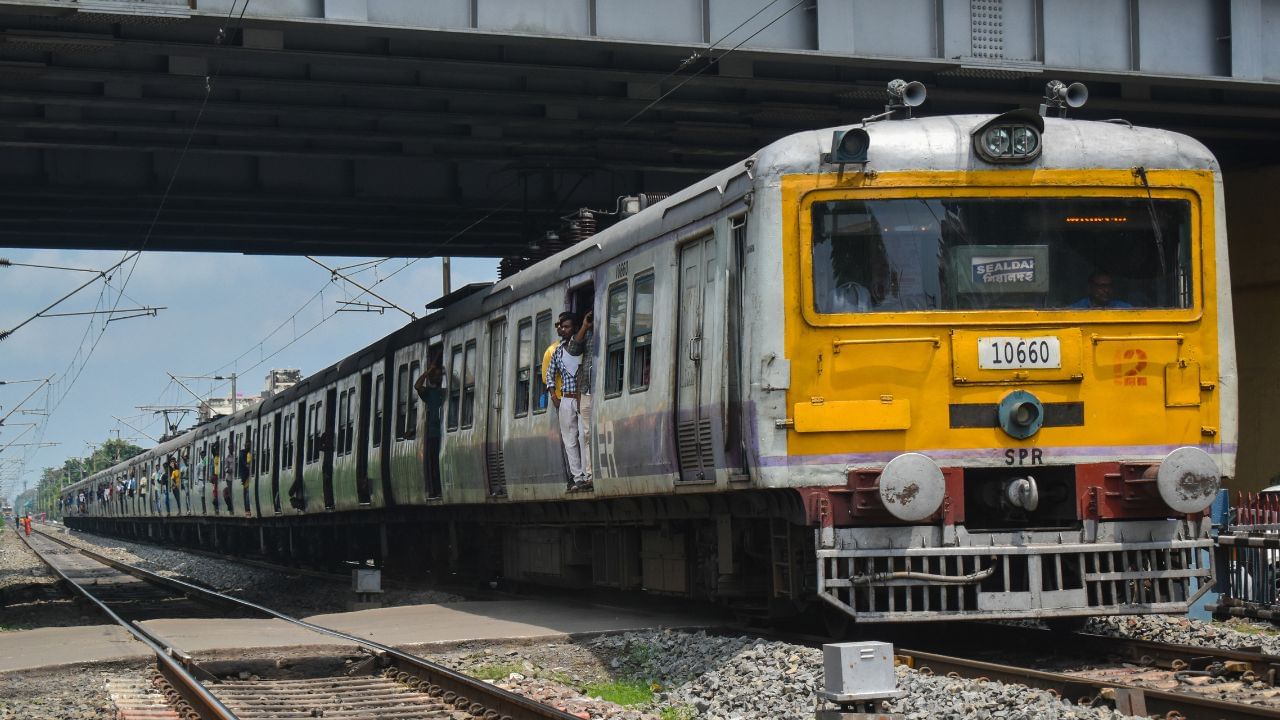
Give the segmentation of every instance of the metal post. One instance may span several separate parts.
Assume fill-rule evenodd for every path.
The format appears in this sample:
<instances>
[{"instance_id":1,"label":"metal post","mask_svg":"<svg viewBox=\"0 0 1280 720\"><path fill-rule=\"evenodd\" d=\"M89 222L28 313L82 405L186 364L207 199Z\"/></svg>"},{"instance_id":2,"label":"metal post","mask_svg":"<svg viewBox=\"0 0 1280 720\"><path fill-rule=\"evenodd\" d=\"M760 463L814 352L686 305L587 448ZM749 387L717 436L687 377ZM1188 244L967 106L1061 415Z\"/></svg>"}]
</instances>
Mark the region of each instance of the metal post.
<instances>
[{"instance_id":1,"label":"metal post","mask_svg":"<svg viewBox=\"0 0 1280 720\"><path fill-rule=\"evenodd\" d=\"M448 295L451 291L451 258L445 255L442 259L442 271L443 295Z\"/></svg>"},{"instance_id":2,"label":"metal post","mask_svg":"<svg viewBox=\"0 0 1280 720\"><path fill-rule=\"evenodd\" d=\"M237 395L237 388L236 383L237 377L236 373L230 373L231 389L232 416L236 413L238 408Z\"/></svg>"}]
</instances>

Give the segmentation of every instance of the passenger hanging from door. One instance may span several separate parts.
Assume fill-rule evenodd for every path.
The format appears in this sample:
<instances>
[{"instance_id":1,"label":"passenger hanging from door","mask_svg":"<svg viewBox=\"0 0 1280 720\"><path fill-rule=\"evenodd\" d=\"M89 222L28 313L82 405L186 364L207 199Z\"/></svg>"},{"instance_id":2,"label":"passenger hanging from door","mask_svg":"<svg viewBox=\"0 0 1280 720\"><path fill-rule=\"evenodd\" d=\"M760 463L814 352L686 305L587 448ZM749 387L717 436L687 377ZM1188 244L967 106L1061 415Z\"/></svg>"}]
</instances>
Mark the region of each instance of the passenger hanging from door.
<instances>
[{"instance_id":1,"label":"passenger hanging from door","mask_svg":"<svg viewBox=\"0 0 1280 720\"><path fill-rule=\"evenodd\" d=\"M565 346L565 351L571 356L579 358L579 366L577 372L578 406L578 424L583 482L576 490L593 490L593 444L591 420L592 416L592 383L596 353L593 320L593 311L589 310L585 315L581 324Z\"/></svg>"},{"instance_id":2,"label":"passenger hanging from door","mask_svg":"<svg viewBox=\"0 0 1280 720\"><path fill-rule=\"evenodd\" d=\"M579 330L577 314L565 312L560 315L556 328L561 340L552 355L544 380L545 386L556 408L570 476L570 491L586 490L592 487L589 475L584 474L583 451L587 444L583 432L584 427L581 421L579 398L578 373L581 367L581 356L568 353L568 346ZM559 394L554 393L558 383L560 388Z\"/></svg>"},{"instance_id":3,"label":"passenger hanging from door","mask_svg":"<svg viewBox=\"0 0 1280 720\"><path fill-rule=\"evenodd\" d=\"M414 389L426 407L426 433L425 463L427 486L427 498L441 498L442 490L439 461L443 430L443 411L446 393L443 387L443 348L430 354L426 370L415 382Z\"/></svg>"}]
</instances>

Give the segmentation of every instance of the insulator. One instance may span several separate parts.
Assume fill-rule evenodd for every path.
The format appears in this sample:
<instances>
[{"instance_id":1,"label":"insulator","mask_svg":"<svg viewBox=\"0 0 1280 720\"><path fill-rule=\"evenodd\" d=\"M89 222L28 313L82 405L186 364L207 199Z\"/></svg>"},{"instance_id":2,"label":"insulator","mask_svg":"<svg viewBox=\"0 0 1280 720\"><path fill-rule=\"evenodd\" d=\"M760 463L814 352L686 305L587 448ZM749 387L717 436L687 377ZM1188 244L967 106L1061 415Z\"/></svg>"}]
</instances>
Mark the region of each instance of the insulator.
<instances>
[{"instance_id":1,"label":"insulator","mask_svg":"<svg viewBox=\"0 0 1280 720\"><path fill-rule=\"evenodd\" d=\"M641 193L642 203L642 208L651 206L664 200L671 196L671 193L667 192L657 192L655 193Z\"/></svg>"},{"instance_id":2,"label":"insulator","mask_svg":"<svg viewBox=\"0 0 1280 720\"><path fill-rule=\"evenodd\" d=\"M574 243L591 237L597 233L597 221L593 213L586 209L582 209L577 214L575 218L570 221L571 231L574 237Z\"/></svg>"}]
</instances>

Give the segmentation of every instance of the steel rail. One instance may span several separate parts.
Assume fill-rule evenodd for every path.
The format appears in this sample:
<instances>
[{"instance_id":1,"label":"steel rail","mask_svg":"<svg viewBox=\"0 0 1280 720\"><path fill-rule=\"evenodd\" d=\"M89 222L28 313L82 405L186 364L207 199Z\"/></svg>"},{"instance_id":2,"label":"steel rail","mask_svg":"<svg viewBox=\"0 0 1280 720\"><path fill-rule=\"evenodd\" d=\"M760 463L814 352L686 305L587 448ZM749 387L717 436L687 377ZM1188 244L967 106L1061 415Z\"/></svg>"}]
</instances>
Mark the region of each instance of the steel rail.
<instances>
[{"instance_id":1,"label":"steel rail","mask_svg":"<svg viewBox=\"0 0 1280 720\"><path fill-rule=\"evenodd\" d=\"M239 720L237 716L220 701L181 663L172 656L176 654L174 648L164 645L161 639L122 618L82 586L69 577L43 556L22 533L18 533L23 542L55 573L61 583L69 587L94 605L113 621L122 627L156 654L160 671L177 692L206 720ZM40 535L65 545L65 543L41 532Z\"/></svg>"},{"instance_id":2,"label":"steel rail","mask_svg":"<svg viewBox=\"0 0 1280 720\"><path fill-rule=\"evenodd\" d=\"M1079 698L1078 704L1089 704L1109 695L1114 696L1117 690L1128 691L1143 698L1148 714L1173 717L1175 712L1188 720L1252 720L1258 718L1280 719L1280 711L1267 707L1230 702L1201 696L1140 687L1114 682L1097 680L1071 675L1047 672L908 649L895 649L895 655L906 659L908 665L918 670L927 669L938 675L953 674L970 679L983 678L1053 691L1065 698Z\"/></svg>"},{"instance_id":3,"label":"steel rail","mask_svg":"<svg viewBox=\"0 0 1280 720\"><path fill-rule=\"evenodd\" d=\"M230 604L255 611L313 631L357 645L379 658L389 659L400 665L402 670L432 687L466 700L478 698L483 707L513 720L577 720L576 716L490 684L470 677L434 662L367 639L298 619L258 604L179 580L163 577L149 571L114 560L41 532L41 535L102 563L145 580L157 582L184 593L195 594L221 604Z\"/></svg>"},{"instance_id":4,"label":"steel rail","mask_svg":"<svg viewBox=\"0 0 1280 720\"><path fill-rule=\"evenodd\" d=\"M1026 627L978 623L971 627L958 629L939 639L915 636L903 640L901 644L943 654L966 653L965 648L975 646L993 646L1019 648L1043 647L1086 657L1115 657L1134 664L1177 671L1187 670L1198 671L1207 669L1214 663L1220 664L1227 673L1239 675L1248 670L1258 679L1274 687L1280 682L1280 657L1252 650L1185 645L1077 631L1071 633Z\"/></svg>"},{"instance_id":5,"label":"steel rail","mask_svg":"<svg viewBox=\"0 0 1280 720\"><path fill-rule=\"evenodd\" d=\"M1088 648L1097 652L1123 657L1126 661L1138 664L1153 665L1177 671L1184 670L1203 670L1212 663L1235 663L1247 665L1249 671L1259 680L1273 686L1280 682L1280 656L1247 650L1204 647L1084 633L1076 633L1071 639L1080 641Z\"/></svg>"}]
</instances>

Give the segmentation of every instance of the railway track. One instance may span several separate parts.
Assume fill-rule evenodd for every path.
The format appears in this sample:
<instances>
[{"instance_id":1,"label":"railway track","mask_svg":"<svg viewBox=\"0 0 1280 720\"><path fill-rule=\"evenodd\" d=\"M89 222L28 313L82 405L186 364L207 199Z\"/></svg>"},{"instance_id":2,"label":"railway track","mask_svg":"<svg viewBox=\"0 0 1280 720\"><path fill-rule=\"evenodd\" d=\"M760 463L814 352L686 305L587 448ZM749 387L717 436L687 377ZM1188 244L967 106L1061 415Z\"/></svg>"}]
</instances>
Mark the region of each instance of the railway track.
<instances>
[{"instance_id":1,"label":"railway track","mask_svg":"<svg viewBox=\"0 0 1280 720\"><path fill-rule=\"evenodd\" d=\"M25 541L64 585L93 605L155 653L157 664L155 683L181 720L238 720L313 718L360 720L367 718L428 719L468 716L490 720L573 720L574 716L432 662L368 640L320 626L205 588L152 573L77 547L40 531ZM264 677L255 673L211 672L183 651L148 631L139 620L161 616L170 609L182 611L185 617L271 617L356 646L365 655L363 661L330 674L306 677Z\"/></svg>"},{"instance_id":2,"label":"railway track","mask_svg":"<svg viewBox=\"0 0 1280 720\"><path fill-rule=\"evenodd\" d=\"M1081 633L1060 632L1016 626L969 623L948 625L945 634L935 628L882 626L860 638L894 642L897 661L924 673L1021 685L1049 691L1078 705L1107 705L1127 714L1172 720L1233 720L1280 719L1280 657L1249 650L1208 648ZM1190 685L1174 690L1153 686L1181 675L1224 678L1227 682L1217 687L1237 696L1231 699L1203 694ZM760 637L818 648L829 640L797 633L756 632ZM1093 673L1079 668L1086 657L1090 666L1106 665L1119 671ZM1251 693L1241 692L1241 686L1260 682L1268 689ZM1021 658L1010 663L1009 656Z\"/></svg>"},{"instance_id":3,"label":"railway track","mask_svg":"<svg viewBox=\"0 0 1280 720\"><path fill-rule=\"evenodd\" d=\"M1256 651L1198 647L1083 633L1054 632L1032 628L978 624L947 635L945 641L923 642L897 650L897 654L918 670L1020 684L1052 691L1079 704L1107 704L1129 714L1200 720L1239 720L1259 718L1280 718L1280 705L1273 699L1280 694L1275 688L1280 672L1280 658ZM1037 659L1013 664L992 659L1012 655L1035 655ZM1188 678L1216 679L1219 684L1198 686L1185 683ZM1078 667L1085 657L1093 667L1102 660L1109 668L1092 670ZM1044 670L1037 667L1059 667L1065 665L1071 670ZM1257 690L1251 686L1261 682L1267 689ZM1214 692L1235 697L1213 697Z\"/></svg>"}]
</instances>

